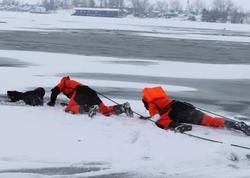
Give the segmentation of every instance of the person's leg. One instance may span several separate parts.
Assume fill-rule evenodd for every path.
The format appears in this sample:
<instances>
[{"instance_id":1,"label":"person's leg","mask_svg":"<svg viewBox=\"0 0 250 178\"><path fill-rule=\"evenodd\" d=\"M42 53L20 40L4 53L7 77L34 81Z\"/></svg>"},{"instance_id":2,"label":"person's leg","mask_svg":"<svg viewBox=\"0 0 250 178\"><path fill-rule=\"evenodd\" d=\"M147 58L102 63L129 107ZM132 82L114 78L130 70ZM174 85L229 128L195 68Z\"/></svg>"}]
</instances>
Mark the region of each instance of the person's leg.
<instances>
[{"instance_id":1,"label":"person's leg","mask_svg":"<svg viewBox=\"0 0 250 178\"><path fill-rule=\"evenodd\" d=\"M119 104L112 106L106 106L103 102L98 105L99 107L99 112L103 114L104 115L109 116L113 114L118 115L123 114L121 113L125 113L128 117L133 117L133 112L129 104L130 103Z\"/></svg>"},{"instance_id":2,"label":"person's leg","mask_svg":"<svg viewBox=\"0 0 250 178\"><path fill-rule=\"evenodd\" d=\"M231 129L239 130L243 132L247 135L250 136L250 126L249 126L243 122L234 121L230 120L226 120L225 125L226 128Z\"/></svg>"},{"instance_id":3,"label":"person's leg","mask_svg":"<svg viewBox=\"0 0 250 178\"><path fill-rule=\"evenodd\" d=\"M12 101L10 102L15 102L23 99L23 92L15 91L7 91L7 94L8 98Z\"/></svg>"},{"instance_id":4,"label":"person's leg","mask_svg":"<svg viewBox=\"0 0 250 178\"><path fill-rule=\"evenodd\" d=\"M204 115L202 119L201 125L213 127L224 127L225 125L225 119L221 117L215 117L205 114Z\"/></svg>"},{"instance_id":5,"label":"person's leg","mask_svg":"<svg viewBox=\"0 0 250 178\"><path fill-rule=\"evenodd\" d=\"M180 123L185 123L192 124L201 125L203 116L204 116L204 113L188 105L180 103L181 104L177 103L178 105L173 107L173 108L169 113L169 117L174 121Z\"/></svg>"},{"instance_id":6,"label":"person's leg","mask_svg":"<svg viewBox=\"0 0 250 178\"><path fill-rule=\"evenodd\" d=\"M70 99L70 100L65 110L65 112L72 112L74 114L80 114L80 108L79 104L75 101L76 91L75 91Z\"/></svg>"},{"instance_id":7,"label":"person's leg","mask_svg":"<svg viewBox=\"0 0 250 178\"><path fill-rule=\"evenodd\" d=\"M249 126L243 122L234 121L230 120L226 120L225 118L219 117L213 117L208 115L204 115L204 116L202 120L202 125L214 127L224 127L229 129L233 129L241 131L247 135L250 136L250 126Z\"/></svg>"},{"instance_id":8,"label":"person's leg","mask_svg":"<svg viewBox=\"0 0 250 178\"><path fill-rule=\"evenodd\" d=\"M99 107L99 112L106 116L109 116L113 114L114 112L114 107L112 106L107 106L102 102L98 105Z\"/></svg>"},{"instance_id":9,"label":"person's leg","mask_svg":"<svg viewBox=\"0 0 250 178\"><path fill-rule=\"evenodd\" d=\"M108 106L104 104L97 94L96 91L87 86L78 86L76 90L77 90L77 95L76 93L75 101L81 106L85 105L89 105L89 107L94 109L97 108L92 106L98 105L99 111L101 113L106 116L109 116L113 114L120 115L118 114L126 113L127 116L132 117L133 117L133 113L130 107L129 103L119 104L112 106Z\"/></svg>"},{"instance_id":10,"label":"person's leg","mask_svg":"<svg viewBox=\"0 0 250 178\"><path fill-rule=\"evenodd\" d=\"M96 114L96 111L97 111L98 111L104 115L107 116L109 116L114 113L113 106L108 106L104 104L97 94L96 91L87 86L80 86L78 90L79 96L76 97L78 98L77 101L78 101L80 105L89 105L90 113L89 113L91 116ZM98 106L98 109L98 110L96 110L97 108L97 107L94 106Z\"/></svg>"},{"instance_id":11,"label":"person's leg","mask_svg":"<svg viewBox=\"0 0 250 178\"><path fill-rule=\"evenodd\" d=\"M92 118L96 113L97 110L98 112L98 108L96 111L96 107L94 107L94 106L99 104L101 101L96 99L98 96L94 93L96 92L87 86L78 86L76 89L76 94L74 98L75 102L79 105L80 109L80 113L88 113Z\"/></svg>"}]
</instances>

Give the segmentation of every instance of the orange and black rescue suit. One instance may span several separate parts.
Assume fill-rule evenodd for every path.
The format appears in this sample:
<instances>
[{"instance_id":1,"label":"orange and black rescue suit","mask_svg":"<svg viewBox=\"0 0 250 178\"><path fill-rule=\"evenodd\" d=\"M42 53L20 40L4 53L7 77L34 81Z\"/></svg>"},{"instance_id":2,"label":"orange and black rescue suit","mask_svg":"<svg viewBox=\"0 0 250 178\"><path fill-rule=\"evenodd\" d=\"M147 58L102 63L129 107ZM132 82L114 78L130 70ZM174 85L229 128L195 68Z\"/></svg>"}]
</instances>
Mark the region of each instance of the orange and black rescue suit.
<instances>
[{"instance_id":1,"label":"orange and black rescue suit","mask_svg":"<svg viewBox=\"0 0 250 178\"><path fill-rule=\"evenodd\" d=\"M200 125L204 125L214 127L223 127L225 123L225 119L220 117L213 117L206 114L198 110L191 104L185 102L175 101L168 97L164 90L160 87L157 87L153 88L145 88L143 91L143 101L144 105L149 112L151 117L155 115L155 114L159 114L160 118L156 121L156 125L161 128L175 127L179 125L181 123L187 123Z\"/></svg>"},{"instance_id":2,"label":"orange and black rescue suit","mask_svg":"<svg viewBox=\"0 0 250 178\"><path fill-rule=\"evenodd\" d=\"M65 110L67 112L71 112L75 114L84 113L84 112L88 112L90 107L94 105L98 105L99 107L99 112L100 112L105 115L111 115L113 111L113 107L104 105L104 104L98 96L96 92L97 91L95 91L89 87L78 82L73 80L70 80L69 77L63 77L59 84L50 91L52 91L50 100L49 105L54 105L57 97L61 92L69 98L70 98L70 100Z\"/></svg>"}]
</instances>

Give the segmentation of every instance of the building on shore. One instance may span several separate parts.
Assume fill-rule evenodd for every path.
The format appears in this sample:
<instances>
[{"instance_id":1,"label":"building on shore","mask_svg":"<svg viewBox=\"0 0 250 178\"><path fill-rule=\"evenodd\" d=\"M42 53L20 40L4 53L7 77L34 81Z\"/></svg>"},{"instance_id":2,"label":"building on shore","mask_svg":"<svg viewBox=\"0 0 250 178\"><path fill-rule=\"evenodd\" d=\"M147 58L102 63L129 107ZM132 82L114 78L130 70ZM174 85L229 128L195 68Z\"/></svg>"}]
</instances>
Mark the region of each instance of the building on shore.
<instances>
[{"instance_id":1,"label":"building on shore","mask_svg":"<svg viewBox=\"0 0 250 178\"><path fill-rule=\"evenodd\" d=\"M71 15L80 16L88 16L105 17L121 17L122 15L122 11L120 9L104 8L74 8L75 12Z\"/></svg>"}]
</instances>

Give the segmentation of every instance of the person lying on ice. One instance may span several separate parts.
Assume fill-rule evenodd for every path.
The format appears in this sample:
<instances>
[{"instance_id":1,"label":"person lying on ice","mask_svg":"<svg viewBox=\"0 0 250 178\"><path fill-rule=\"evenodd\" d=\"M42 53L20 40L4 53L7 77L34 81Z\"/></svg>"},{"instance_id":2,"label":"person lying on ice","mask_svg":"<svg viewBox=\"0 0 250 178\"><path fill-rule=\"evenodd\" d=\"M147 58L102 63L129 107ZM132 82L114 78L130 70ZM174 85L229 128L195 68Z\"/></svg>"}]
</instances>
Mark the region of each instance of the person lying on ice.
<instances>
[{"instance_id":1,"label":"person lying on ice","mask_svg":"<svg viewBox=\"0 0 250 178\"><path fill-rule=\"evenodd\" d=\"M64 76L66 77L62 77L61 81L51 90L52 92L50 97L50 101L47 104L50 106L54 106L57 97L61 92L69 98L70 98L70 100L66 107L65 111L70 112L74 114L87 113L91 117L93 117L96 113L98 111L104 115L106 116L110 116L112 114L118 115L124 113L129 117L133 117L133 111L132 111L128 102L122 104L111 106L106 106L98 96L96 91L87 86L80 83L74 80L71 80L69 76Z\"/></svg>"},{"instance_id":2,"label":"person lying on ice","mask_svg":"<svg viewBox=\"0 0 250 178\"><path fill-rule=\"evenodd\" d=\"M7 91L7 95L11 102L16 102L20 100L23 100L25 103L26 104L33 106L42 106L44 102L43 98L45 94L45 92L44 88L40 87L36 88L36 89L24 92L14 91Z\"/></svg>"},{"instance_id":3,"label":"person lying on ice","mask_svg":"<svg viewBox=\"0 0 250 178\"><path fill-rule=\"evenodd\" d=\"M250 127L243 122L239 122L228 120L224 118L220 117L214 117L206 114L195 108L192 104L171 99L164 90L160 87L154 87L152 88L144 88L142 94L143 92L142 101L146 109L148 110L151 117L155 118L155 116L159 115L159 117L156 117L156 121L155 124L159 127L163 129L169 128L181 132L187 131L192 129L192 125L182 124L187 123L207 126L214 127L225 127L231 129L239 130L243 132L250 137Z\"/></svg>"}]
</instances>

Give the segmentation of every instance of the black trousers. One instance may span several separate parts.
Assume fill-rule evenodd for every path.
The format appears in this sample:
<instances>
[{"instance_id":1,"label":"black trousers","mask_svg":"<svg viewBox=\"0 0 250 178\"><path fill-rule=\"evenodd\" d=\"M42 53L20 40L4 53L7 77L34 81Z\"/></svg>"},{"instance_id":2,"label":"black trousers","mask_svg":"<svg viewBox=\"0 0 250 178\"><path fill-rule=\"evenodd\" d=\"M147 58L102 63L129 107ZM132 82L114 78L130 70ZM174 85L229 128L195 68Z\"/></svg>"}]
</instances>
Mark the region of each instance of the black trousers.
<instances>
[{"instance_id":1,"label":"black trousers","mask_svg":"<svg viewBox=\"0 0 250 178\"><path fill-rule=\"evenodd\" d=\"M87 86L77 86L76 89L76 94L74 99L79 105L80 106L80 110L83 111L87 112L90 106L96 105L100 105L98 104L102 103L101 99L99 98L95 90L94 90Z\"/></svg>"},{"instance_id":2,"label":"black trousers","mask_svg":"<svg viewBox=\"0 0 250 178\"><path fill-rule=\"evenodd\" d=\"M173 103L171 107L172 109L169 114L169 117L174 121L180 123L187 123L201 125L203 116L204 116L204 113L196 109L192 104L184 102L176 101L177 102Z\"/></svg>"}]
</instances>

